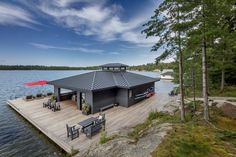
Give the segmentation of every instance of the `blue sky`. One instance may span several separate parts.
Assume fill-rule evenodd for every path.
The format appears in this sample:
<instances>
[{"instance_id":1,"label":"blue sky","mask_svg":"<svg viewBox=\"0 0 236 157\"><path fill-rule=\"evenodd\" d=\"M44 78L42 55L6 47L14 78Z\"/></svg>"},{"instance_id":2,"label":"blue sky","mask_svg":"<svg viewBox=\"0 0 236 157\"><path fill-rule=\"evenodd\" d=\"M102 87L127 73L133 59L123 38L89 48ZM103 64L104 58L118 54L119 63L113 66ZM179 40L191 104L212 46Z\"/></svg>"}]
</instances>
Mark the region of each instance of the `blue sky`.
<instances>
[{"instance_id":1,"label":"blue sky","mask_svg":"<svg viewBox=\"0 0 236 157\"><path fill-rule=\"evenodd\" d=\"M144 34L141 35L142 25L147 22L152 15L154 10L159 4L158 0L33 0L1 0L0 5L0 64L44 65L69 66L83 66L98 65L111 62L119 62L131 65L136 65L154 62L156 56L160 55L160 52L150 52L150 49L157 39L153 38L146 39Z\"/></svg>"}]
</instances>

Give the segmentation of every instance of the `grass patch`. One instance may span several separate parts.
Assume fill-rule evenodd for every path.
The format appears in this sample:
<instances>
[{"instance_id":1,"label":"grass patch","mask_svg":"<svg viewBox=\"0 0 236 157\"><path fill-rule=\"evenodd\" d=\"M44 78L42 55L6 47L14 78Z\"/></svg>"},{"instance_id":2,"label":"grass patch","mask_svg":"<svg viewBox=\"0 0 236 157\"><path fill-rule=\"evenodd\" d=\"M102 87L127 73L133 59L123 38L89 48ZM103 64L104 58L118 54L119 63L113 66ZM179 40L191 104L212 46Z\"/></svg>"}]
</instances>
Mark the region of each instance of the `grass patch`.
<instances>
[{"instance_id":1,"label":"grass patch","mask_svg":"<svg viewBox=\"0 0 236 157\"><path fill-rule=\"evenodd\" d=\"M228 142L227 141L231 144L236 148L236 132L227 130L222 130L224 131L219 131L217 135L217 136L220 140L224 141Z\"/></svg>"},{"instance_id":2,"label":"grass patch","mask_svg":"<svg viewBox=\"0 0 236 157\"><path fill-rule=\"evenodd\" d=\"M236 97L236 86L225 86L224 90L222 91L218 88L213 88L209 89L209 96L215 96L230 97ZM196 97L202 97L202 90L200 89L196 89L195 93ZM191 88L187 90L189 90L190 91L186 93L186 96L189 97L193 97L193 93Z\"/></svg>"},{"instance_id":3,"label":"grass patch","mask_svg":"<svg viewBox=\"0 0 236 157\"><path fill-rule=\"evenodd\" d=\"M228 130L235 131L236 133L236 120L234 120L231 118L225 115L224 115L223 111L222 111L218 108L214 106L214 107L209 108L211 109L210 111L211 119L215 126L220 129L223 130Z\"/></svg>"},{"instance_id":4,"label":"grass patch","mask_svg":"<svg viewBox=\"0 0 236 157\"><path fill-rule=\"evenodd\" d=\"M186 123L174 123L173 129L168 133L162 142L151 154L154 157L200 157L198 156L205 157L230 157L235 156L236 146L236 124L234 120L224 115L219 109L215 107L211 107L210 111L212 122L217 128L216 128L202 120L202 115L196 116L189 114L185 117L188 119ZM198 106L198 111L202 110L202 106Z\"/></svg>"},{"instance_id":5,"label":"grass patch","mask_svg":"<svg viewBox=\"0 0 236 157\"><path fill-rule=\"evenodd\" d=\"M108 136L106 131L103 129L102 130L102 131L100 135L100 139L99 143L102 144L104 144L111 140L112 140L117 137L117 135L109 136Z\"/></svg>"},{"instance_id":6,"label":"grass patch","mask_svg":"<svg viewBox=\"0 0 236 157\"><path fill-rule=\"evenodd\" d=\"M236 86L226 86L222 92L220 89L211 89L210 92L210 96L215 96L230 97L236 97Z\"/></svg>"}]
</instances>

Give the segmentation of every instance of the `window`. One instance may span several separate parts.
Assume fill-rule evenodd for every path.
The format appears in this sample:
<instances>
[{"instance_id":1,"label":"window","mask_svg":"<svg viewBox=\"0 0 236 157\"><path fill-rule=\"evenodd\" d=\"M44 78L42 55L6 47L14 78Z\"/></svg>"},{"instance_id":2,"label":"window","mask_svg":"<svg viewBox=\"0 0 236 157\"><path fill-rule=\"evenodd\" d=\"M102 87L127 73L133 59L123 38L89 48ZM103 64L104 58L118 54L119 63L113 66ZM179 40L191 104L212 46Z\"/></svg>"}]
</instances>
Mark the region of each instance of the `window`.
<instances>
[{"instance_id":1,"label":"window","mask_svg":"<svg viewBox=\"0 0 236 157\"><path fill-rule=\"evenodd\" d=\"M132 98L132 90L129 90L129 98Z\"/></svg>"}]
</instances>

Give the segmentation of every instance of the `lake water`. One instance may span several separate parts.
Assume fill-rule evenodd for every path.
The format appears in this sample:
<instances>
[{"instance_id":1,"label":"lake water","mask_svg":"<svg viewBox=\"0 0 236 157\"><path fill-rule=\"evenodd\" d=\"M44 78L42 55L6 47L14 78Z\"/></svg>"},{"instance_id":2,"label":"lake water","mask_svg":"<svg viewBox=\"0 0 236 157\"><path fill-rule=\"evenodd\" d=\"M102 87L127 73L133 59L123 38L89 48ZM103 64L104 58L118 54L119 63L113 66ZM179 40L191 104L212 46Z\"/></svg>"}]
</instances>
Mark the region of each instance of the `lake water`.
<instances>
[{"instance_id":1,"label":"lake water","mask_svg":"<svg viewBox=\"0 0 236 157\"><path fill-rule=\"evenodd\" d=\"M6 102L7 99L11 99L17 97L21 97L27 94L35 94L40 92L44 92L53 91L52 86L47 85L43 86L33 87L28 87L24 86L24 83L33 81L42 80L48 80L48 81L84 73L90 71L0 71L0 157L17 156L28 156L32 157L37 156L61 156L63 155L59 147L58 147L30 124L26 121L7 105ZM158 93L167 93L173 88L174 84L169 81L160 81L155 84L157 94ZM159 77L159 74L155 72L134 72L141 74L153 77Z\"/></svg>"}]
</instances>

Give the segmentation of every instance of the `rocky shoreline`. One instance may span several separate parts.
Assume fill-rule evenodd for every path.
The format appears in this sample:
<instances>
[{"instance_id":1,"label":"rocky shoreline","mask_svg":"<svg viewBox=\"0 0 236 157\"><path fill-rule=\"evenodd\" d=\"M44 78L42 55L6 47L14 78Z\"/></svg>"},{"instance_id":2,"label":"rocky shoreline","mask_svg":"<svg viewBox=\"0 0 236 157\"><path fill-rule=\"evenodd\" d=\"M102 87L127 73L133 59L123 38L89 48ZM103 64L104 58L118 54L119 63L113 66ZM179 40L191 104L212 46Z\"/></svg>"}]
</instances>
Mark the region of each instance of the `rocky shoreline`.
<instances>
[{"instance_id":1,"label":"rocky shoreline","mask_svg":"<svg viewBox=\"0 0 236 157\"><path fill-rule=\"evenodd\" d=\"M158 124L151 127L136 141L128 137L128 133L133 130L131 129L133 128L124 128L118 132L116 137L113 139L109 141L104 144L92 144L89 149L85 152L77 154L77 157L142 157L146 157L151 156L150 154L152 153L161 142L162 140L168 132L168 131L172 129L172 125L169 123L161 123L163 124ZM172 115L178 110L178 104L173 100L167 104L162 107L161 112L167 112Z\"/></svg>"}]
</instances>

